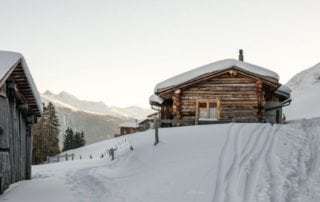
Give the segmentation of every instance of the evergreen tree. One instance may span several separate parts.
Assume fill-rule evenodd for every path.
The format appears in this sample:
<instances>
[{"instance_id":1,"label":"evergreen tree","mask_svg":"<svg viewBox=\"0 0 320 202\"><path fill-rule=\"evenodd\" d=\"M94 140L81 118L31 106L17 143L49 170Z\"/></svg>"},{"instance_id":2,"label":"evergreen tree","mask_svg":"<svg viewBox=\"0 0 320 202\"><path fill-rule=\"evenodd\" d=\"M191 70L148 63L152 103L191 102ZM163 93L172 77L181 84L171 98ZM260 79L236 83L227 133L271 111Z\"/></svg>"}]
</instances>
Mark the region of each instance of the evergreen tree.
<instances>
[{"instance_id":1,"label":"evergreen tree","mask_svg":"<svg viewBox=\"0 0 320 202\"><path fill-rule=\"evenodd\" d=\"M74 148L74 133L72 129L73 128L68 127L65 132L64 135L63 150L64 151L66 151Z\"/></svg>"},{"instance_id":2,"label":"evergreen tree","mask_svg":"<svg viewBox=\"0 0 320 202\"><path fill-rule=\"evenodd\" d=\"M83 131L82 131L80 135L80 139L81 137L79 147L85 146L86 141L85 140L85 135Z\"/></svg>"},{"instance_id":3,"label":"evergreen tree","mask_svg":"<svg viewBox=\"0 0 320 202\"><path fill-rule=\"evenodd\" d=\"M47 151L47 155L50 156L54 156L60 153L59 142L58 136L59 134L59 120L58 120L54 106L50 101L49 103L46 110L48 114L47 122L46 124L48 125L47 130L47 143L46 145L48 146Z\"/></svg>"},{"instance_id":4,"label":"evergreen tree","mask_svg":"<svg viewBox=\"0 0 320 202\"><path fill-rule=\"evenodd\" d=\"M81 132L74 131L76 132L74 132L72 128L68 127L66 131L65 130L64 139L64 146L63 151L66 151L72 149L78 148L85 145L85 136L83 131Z\"/></svg>"},{"instance_id":5,"label":"evergreen tree","mask_svg":"<svg viewBox=\"0 0 320 202\"><path fill-rule=\"evenodd\" d=\"M33 164L38 164L45 161L46 159L44 149L44 134L42 130L44 123L43 125L44 119L42 118L40 118L37 123L38 124L34 124L32 131L33 139L32 137L33 143L33 154L32 152L33 158Z\"/></svg>"},{"instance_id":6,"label":"evergreen tree","mask_svg":"<svg viewBox=\"0 0 320 202\"><path fill-rule=\"evenodd\" d=\"M47 156L52 156L56 155L60 153L59 145L59 141L58 137L59 133L59 120L58 120L54 106L51 102L46 107L44 104L44 111L42 116L38 121L38 123L33 126L33 162L34 164L38 164L43 162L47 160Z\"/></svg>"}]
</instances>

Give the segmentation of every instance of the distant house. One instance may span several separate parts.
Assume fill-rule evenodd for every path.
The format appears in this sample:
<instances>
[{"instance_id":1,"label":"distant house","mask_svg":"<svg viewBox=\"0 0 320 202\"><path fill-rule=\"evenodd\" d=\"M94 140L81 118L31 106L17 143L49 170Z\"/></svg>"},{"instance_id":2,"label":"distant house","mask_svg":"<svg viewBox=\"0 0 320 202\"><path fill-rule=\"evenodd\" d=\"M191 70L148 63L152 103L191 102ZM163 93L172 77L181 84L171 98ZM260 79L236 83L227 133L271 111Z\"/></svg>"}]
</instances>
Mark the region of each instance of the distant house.
<instances>
[{"instance_id":1,"label":"distant house","mask_svg":"<svg viewBox=\"0 0 320 202\"><path fill-rule=\"evenodd\" d=\"M156 113L149 114L146 119L145 121L148 122L149 128L154 128L154 120L157 118L159 118L159 113L158 112L154 112Z\"/></svg>"},{"instance_id":2,"label":"distant house","mask_svg":"<svg viewBox=\"0 0 320 202\"><path fill-rule=\"evenodd\" d=\"M115 137L116 137L129 134L138 132L147 130L154 127L153 126L154 116L155 116L159 113L155 113L148 115L147 118L140 121L136 120L131 121L120 124L119 129L120 127L120 134L116 134Z\"/></svg>"},{"instance_id":3,"label":"distant house","mask_svg":"<svg viewBox=\"0 0 320 202\"><path fill-rule=\"evenodd\" d=\"M240 51L239 60L231 59L227 59L215 62L186 72L168 79L156 85L154 94L150 97L150 103L153 108L157 108L160 112L160 118L163 125L185 125L221 122L264 122L281 123L283 119L282 107L289 105L291 101L290 94L290 89L280 84L278 74L265 68L244 62L242 49Z\"/></svg>"},{"instance_id":4,"label":"distant house","mask_svg":"<svg viewBox=\"0 0 320 202\"><path fill-rule=\"evenodd\" d=\"M120 136L125 135L133 133L140 131L140 129L139 122L136 120L128 122L127 122L120 124L120 135L117 136Z\"/></svg>"},{"instance_id":5,"label":"distant house","mask_svg":"<svg viewBox=\"0 0 320 202\"><path fill-rule=\"evenodd\" d=\"M147 118L138 122L139 126L139 130L142 131L148 130L151 126L151 123L149 119Z\"/></svg>"},{"instance_id":6,"label":"distant house","mask_svg":"<svg viewBox=\"0 0 320 202\"><path fill-rule=\"evenodd\" d=\"M10 52L0 51L0 194L12 183L31 178L32 150L32 146L31 129L32 125L42 113L42 106L39 94L33 80L26 63L22 55L18 53Z\"/></svg>"}]
</instances>

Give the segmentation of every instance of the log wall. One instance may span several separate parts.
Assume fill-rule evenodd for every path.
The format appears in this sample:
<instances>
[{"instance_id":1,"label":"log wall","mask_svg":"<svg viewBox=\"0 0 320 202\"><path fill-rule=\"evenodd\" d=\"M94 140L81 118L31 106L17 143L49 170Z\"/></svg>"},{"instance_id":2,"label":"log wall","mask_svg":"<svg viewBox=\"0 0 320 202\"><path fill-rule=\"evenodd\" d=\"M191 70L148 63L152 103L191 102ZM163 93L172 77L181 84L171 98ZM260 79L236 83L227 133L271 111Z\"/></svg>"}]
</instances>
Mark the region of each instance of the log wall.
<instances>
[{"instance_id":1,"label":"log wall","mask_svg":"<svg viewBox=\"0 0 320 202\"><path fill-rule=\"evenodd\" d=\"M262 115L262 109L264 105L264 99L262 85L258 80L253 78L244 76L238 72L232 71L197 84L195 84L190 87L181 90L181 114L183 121L191 123L196 121L196 113L197 109L196 106L197 100L202 100L207 99L216 101L219 100L219 121L236 121L255 122L259 120Z\"/></svg>"}]
</instances>

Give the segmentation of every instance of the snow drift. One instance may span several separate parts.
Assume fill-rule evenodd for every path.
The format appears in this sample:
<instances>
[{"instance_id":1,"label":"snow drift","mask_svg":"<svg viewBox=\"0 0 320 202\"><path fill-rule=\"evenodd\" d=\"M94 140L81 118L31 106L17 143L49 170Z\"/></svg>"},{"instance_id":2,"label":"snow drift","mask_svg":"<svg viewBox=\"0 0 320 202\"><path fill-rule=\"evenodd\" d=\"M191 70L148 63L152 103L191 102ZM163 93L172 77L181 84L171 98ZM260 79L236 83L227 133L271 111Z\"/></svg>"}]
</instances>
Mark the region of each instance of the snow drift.
<instances>
[{"instance_id":1,"label":"snow drift","mask_svg":"<svg viewBox=\"0 0 320 202\"><path fill-rule=\"evenodd\" d=\"M287 84L292 90L292 95L293 100L290 106L286 110L287 117L289 120L305 118L309 118L320 117L320 103L319 105L320 97L320 63L316 65L299 73L292 78Z\"/></svg>"}]
</instances>

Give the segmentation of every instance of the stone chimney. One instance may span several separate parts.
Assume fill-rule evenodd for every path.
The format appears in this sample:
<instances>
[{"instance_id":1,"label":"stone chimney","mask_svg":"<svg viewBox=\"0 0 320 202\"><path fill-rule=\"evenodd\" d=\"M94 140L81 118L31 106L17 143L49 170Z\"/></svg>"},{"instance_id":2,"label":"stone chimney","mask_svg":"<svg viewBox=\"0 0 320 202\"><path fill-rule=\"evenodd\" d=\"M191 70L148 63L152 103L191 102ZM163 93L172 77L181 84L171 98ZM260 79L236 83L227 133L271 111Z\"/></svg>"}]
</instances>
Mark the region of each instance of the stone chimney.
<instances>
[{"instance_id":1,"label":"stone chimney","mask_svg":"<svg viewBox=\"0 0 320 202\"><path fill-rule=\"evenodd\" d=\"M239 61L242 61L243 63L244 59L243 51L241 48L239 51Z\"/></svg>"}]
</instances>

